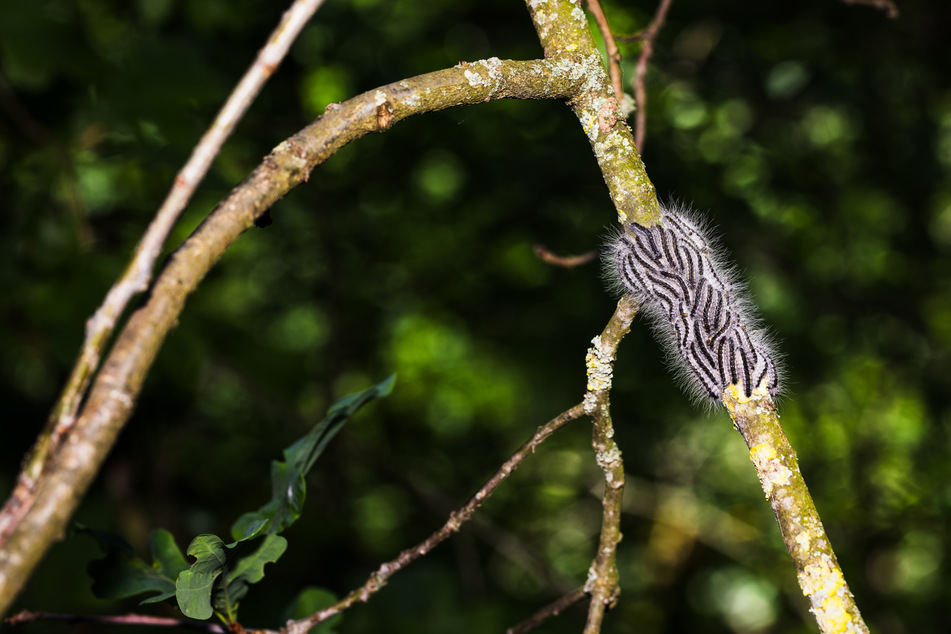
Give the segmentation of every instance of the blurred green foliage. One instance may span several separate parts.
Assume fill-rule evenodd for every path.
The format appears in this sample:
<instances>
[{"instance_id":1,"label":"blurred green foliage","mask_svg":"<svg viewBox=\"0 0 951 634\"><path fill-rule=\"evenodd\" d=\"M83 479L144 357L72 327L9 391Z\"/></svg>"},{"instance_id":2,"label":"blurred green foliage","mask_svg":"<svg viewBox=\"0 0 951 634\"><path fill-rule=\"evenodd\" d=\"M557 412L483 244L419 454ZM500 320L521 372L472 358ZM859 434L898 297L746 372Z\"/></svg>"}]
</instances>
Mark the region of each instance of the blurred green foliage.
<instances>
[{"instance_id":1,"label":"blurred green foliage","mask_svg":"<svg viewBox=\"0 0 951 634\"><path fill-rule=\"evenodd\" d=\"M580 400L584 387L583 351L614 308L595 264L567 271L534 259L533 243L567 255L597 249L615 214L586 140L568 110L560 103L505 102L456 109L412 119L342 150L273 210L274 225L243 236L195 293L151 373L136 413L77 516L82 522L117 531L143 552L152 527L168 526L177 537L224 530L232 517L269 493L262 467L338 399L393 371L401 376L396 392L342 432L316 469L304 515L288 533L289 552L241 607L247 625L274 626L305 586L320 586L341 597L380 563L433 532L538 425ZM788 390L781 416L853 591L874 632L940 631L951 599L951 543L951 93L945 44L951 4L908 0L897 22L872 9L821 0L774 4L677 0L659 37L648 77L646 166L660 194L694 203L720 232L785 353ZM122 268L177 170L285 8L279 3L213 0L9 0L0 4L0 392L3 404L0 491L10 491L20 461L51 407L81 342L84 323ZM690 405L671 378L651 334L640 322L621 347L612 404L629 475L620 564L623 593L606 632L807 632L815 630L743 445L724 414L706 415ZM487 504L479 519L334 625L338 632L484 632L510 626L584 580L599 528L598 475L585 422L576 422L548 441ZM331 0L323 6L226 147L173 236L177 245L262 156L333 102L394 80L488 56L529 59L541 54L524 7L520 2ZM94 600L83 574L94 547L72 541L55 547L18 603L35 610L117 613L133 606ZM632 34L647 25L655 5L608 2L605 8L617 31ZM546 632L578 632L583 613L577 609L546 625ZM632 77L639 44L623 45L625 77ZM45 623L32 631L77 631Z\"/></svg>"}]
</instances>

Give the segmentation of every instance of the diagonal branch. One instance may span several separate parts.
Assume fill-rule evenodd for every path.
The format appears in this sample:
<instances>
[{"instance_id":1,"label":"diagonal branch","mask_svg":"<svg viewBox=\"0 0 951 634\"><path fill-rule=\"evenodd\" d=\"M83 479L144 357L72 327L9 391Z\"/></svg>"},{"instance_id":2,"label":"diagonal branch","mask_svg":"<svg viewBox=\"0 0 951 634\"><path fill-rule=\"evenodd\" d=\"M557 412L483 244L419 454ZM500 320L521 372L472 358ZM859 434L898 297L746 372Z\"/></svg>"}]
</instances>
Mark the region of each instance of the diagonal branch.
<instances>
[{"instance_id":1,"label":"diagonal branch","mask_svg":"<svg viewBox=\"0 0 951 634\"><path fill-rule=\"evenodd\" d=\"M316 625L329 619L359 602L365 602L385 585L391 576L426 554L459 530L462 524L469 520L475 512L512 473L551 435L569 422L582 416L585 412L585 405L578 404L538 428L534 436L522 445L463 507L452 513L444 525L420 544L402 551L397 558L383 564L372 574L363 585L335 604L304 619L288 622L282 630L283 634L306 634Z\"/></svg>"},{"instance_id":2,"label":"diagonal branch","mask_svg":"<svg viewBox=\"0 0 951 634\"><path fill-rule=\"evenodd\" d=\"M619 104L602 64L602 60L589 30L584 11L573 0L527 0L528 8L547 59L571 58L579 69L583 70L587 78L582 90L569 102L591 144L593 152L604 177L621 223L633 221L646 226L659 222L660 212L654 187L647 175L646 170L636 149L631 130L619 113Z\"/></svg>"},{"instance_id":3,"label":"diagonal branch","mask_svg":"<svg viewBox=\"0 0 951 634\"><path fill-rule=\"evenodd\" d=\"M507 630L505 634L526 634L540 625L549 618L556 616L568 608L586 598L587 594L583 588L579 588L564 595L552 603L546 606L521 623Z\"/></svg>"},{"instance_id":4,"label":"diagonal branch","mask_svg":"<svg viewBox=\"0 0 951 634\"><path fill-rule=\"evenodd\" d=\"M0 515L0 546L17 520L17 515L25 510L48 460L75 421L81 404L119 319L132 297L147 289L155 263L174 225L226 140L230 135L263 85L284 58L298 35L324 0L295 0L228 99L182 169L178 173L167 196L137 247L131 261L118 280L108 292L102 304L87 322L84 343L61 395L31 452L19 477L16 489Z\"/></svg>"},{"instance_id":5,"label":"diagonal branch","mask_svg":"<svg viewBox=\"0 0 951 634\"><path fill-rule=\"evenodd\" d=\"M633 83L635 94L636 109L635 122L635 142L639 152L643 152L645 143L646 129L647 100L646 93L646 79L648 63L653 54L653 47L657 34L664 23L672 0L661 0L653 18L647 29L639 37L643 42L635 72Z\"/></svg>"},{"instance_id":6,"label":"diagonal branch","mask_svg":"<svg viewBox=\"0 0 951 634\"><path fill-rule=\"evenodd\" d=\"M187 299L229 246L288 191L306 180L313 169L346 144L370 132L382 131L408 116L458 106L505 98L567 98L576 93L586 78L584 72L565 60L506 61L493 58L415 77L378 88L333 107L300 132L277 146L250 175L228 195L170 258L152 286L145 303L130 316L91 387L83 409L50 456L47 467L23 496L15 493L4 509L7 531L0 545L0 614L5 611L52 543L61 537L68 522L133 409L146 376L168 332L175 325Z\"/></svg>"},{"instance_id":7,"label":"diagonal branch","mask_svg":"<svg viewBox=\"0 0 951 634\"><path fill-rule=\"evenodd\" d=\"M587 4L604 41L605 51L608 63L608 70L615 96L619 103L623 100L624 95L620 62L621 56L606 16L598 0L588 0Z\"/></svg>"},{"instance_id":8,"label":"diagonal branch","mask_svg":"<svg viewBox=\"0 0 951 634\"><path fill-rule=\"evenodd\" d=\"M868 631L845 581L815 508L798 468L795 454L782 432L772 399L765 391L757 390L749 400L732 385L721 397L748 445L761 482L774 511L804 593L809 598L821 632ZM588 136L610 191L622 224L633 221L644 226L655 224L659 218L656 197L627 125L611 115L616 109L609 81L602 67L581 10L570 0L528 0L529 9L547 57L553 58L570 51L588 71L589 78L582 93L569 102ZM598 604L611 601L612 572L608 561L602 568L607 581L596 596L593 591L587 631L595 631L595 620L599 623ZM610 484L612 460L599 449L599 461ZM656 32L663 20L669 0L663 0L651 26ZM609 507L606 494L604 508L606 521ZM597 447L598 433L596 428L595 441Z\"/></svg>"},{"instance_id":9,"label":"diagonal branch","mask_svg":"<svg viewBox=\"0 0 951 634\"><path fill-rule=\"evenodd\" d=\"M781 428L775 405L767 392L761 389L754 390L752 398L746 398L742 388L732 385L723 393L723 401L750 450L750 457L775 516L788 551L795 567L802 592L808 598L821 632L827 634L842 632L869 633L868 628L864 622L844 577L798 465L797 456Z\"/></svg>"}]
</instances>

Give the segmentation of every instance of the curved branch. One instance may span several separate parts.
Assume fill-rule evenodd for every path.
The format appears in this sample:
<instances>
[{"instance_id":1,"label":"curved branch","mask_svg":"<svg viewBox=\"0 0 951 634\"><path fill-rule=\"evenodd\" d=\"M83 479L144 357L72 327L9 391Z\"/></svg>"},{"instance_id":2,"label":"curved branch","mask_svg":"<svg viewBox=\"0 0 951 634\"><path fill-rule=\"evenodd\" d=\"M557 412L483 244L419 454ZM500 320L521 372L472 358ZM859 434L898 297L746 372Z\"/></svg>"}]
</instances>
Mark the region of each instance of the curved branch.
<instances>
[{"instance_id":1,"label":"curved branch","mask_svg":"<svg viewBox=\"0 0 951 634\"><path fill-rule=\"evenodd\" d=\"M598 254L597 251L590 251L584 254L569 256L560 256L554 253L542 244L536 244L533 248L535 255L541 260L551 265L566 268L574 268L588 263L596 259Z\"/></svg>"},{"instance_id":2,"label":"curved branch","mask_svg":"<svg viewBox=\"0 0 951 634\"><path fill-rule=\"evenodd\" d=\"M6 610L51 544L62 536L68 522L133 409L146 376L168 332L175 325L187 299L224 252L248 227L291 189L307 179L313 169L346 144L370 132L382 131L408 116L457 106L505 98L568 98L577 92L585 77L584 72L564 61L507 61L491 58L389 84L329 108L314 122L276 147L243 183L233 190L170 258L150 289L146 303L133 313L118 338L90 390L89 397L74 424L64 433L62 442L51 451L44 470L28 490L18 486L4 510L9 526L0 543L0 614Z\"/></svg>"}]
</instances>

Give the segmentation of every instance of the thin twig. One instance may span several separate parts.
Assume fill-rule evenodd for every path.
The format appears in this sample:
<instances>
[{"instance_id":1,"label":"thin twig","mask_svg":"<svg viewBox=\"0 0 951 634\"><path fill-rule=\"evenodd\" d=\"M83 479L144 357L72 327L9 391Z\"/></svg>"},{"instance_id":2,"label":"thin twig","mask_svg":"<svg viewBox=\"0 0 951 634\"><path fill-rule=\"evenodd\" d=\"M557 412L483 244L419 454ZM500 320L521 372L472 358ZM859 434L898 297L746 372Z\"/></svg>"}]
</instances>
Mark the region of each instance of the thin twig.
<instances>
[{"instance_id":1,"label":"thin twig","mask_svg":"<svg viewBox=\"0 0 951 634\"><path fill-rule=\"evenodd\" d=\"M846 4L854 4L870 6L886 12L887 16L891 19L897 19L899 16L899 11L897 6L893 0L841 0Z\"/></svg>"},{"instance_id":2,"label":"thin twig","mask_svg":"<svg viewBox=\"0 0 951 634\"><path fill-rule=\"evenodd\" d=\"M624 468L620 451L613 438L614 433L609 400L613 376L613 364L620 341L629 330L638 308L637 302L629 295L624 295L618 302L617 309L601 335L594 338L586 356L588 380L584 404L586 413L593 418L593 446L597 462L604 474L605 488L602 505L602 526L597 553L591 565L584 589L591 597L584 634L600 633L605 610L615 604L619 590L619 576L616 561L616 551L622 537L620 527L624 479Z\"/></svg>"},{"instance_id":3,"label":"thin twig","mask_svg":"<svg viewBox=\"0 0 951 634\"><path fill-rule=\"evenodd\" d=\"M539 549L503 528L484 514L472 517L469 527L469 533L492 547L497 554L506 558L526 574L537 584L551 588L553 593L565 593L574 587L575 582L558 571ZM374 451L366 446L359 446L354 449L359 455L368 456L388 472L388 476L400 481L415 492L434 514L443 517L456 508L456 504L437 485L402 465L397 465L390 455Z\"/></svg>"},{"instance_id":4,"label":"thin twig","mask_svg":"<svg viewBox=\"0 0 951 634\"><path fill-rule=\"evenodd\" d=\"M27 460L27 465L18 481L18 487L32 488L63 435L74 423L90 382L99 367L103 351L108 345L117 322L131 298L147 288L156 261L175 223L227 139L265 82L275 70L304 26L324 0L294 0L249 69L240 81L176 177L172 187L137 247L131 261L120 278L108 292L102 304L86 324L86 335L79 355L64 389L44 429ZM13 519L0 525L0 545L8 529L22 513L22 501L28 498L29 491L16 491L11 499L20 503L5 509L0 519Z\"/></svg>"},{"instance_id":5,"label":"thin twig","mask_svg":"<svg viewBox=\"0 0 951 634\"><path fill-rule=\"evenodd\" d=\"M550 617L556 616L566 609L588 596L583 588L578 588L538 611L526 620L507 630L505 634L525 634L539 626Z\"/></svg>"},{"instance_id":6,"label":"thin twig","mask_svg":"<svg viewBox=\"0 0 951 634\"><path fill-rule=\"evenodd\" d=\"M456 532L492 494L520 465L543 442L555 432L569 422L582 416L585 412L584 404L578 404L540 427L529 441L522 445L463 507L452 513L444 525L424 541L401 552L397 558L383 564L370 576L365 583L339 602L304 619L288 622L281 631L285 634L304 634L314 626L338 614L359 602L365 602L385 585L391 576L419 558L425 555Z\"/></svg>"},{"instance_id":7,"label":"thin twig","mask_svg":"<svg viewBox=\"0 0 951 634\"><path fill-rule=\"evenodd\" d=\"M102 615L77 615L27 611L22 611L4 620L4 623L15 626L38 621L59 621L74 624L119 625L134 625L160 627L172 627L216 634L225 634L229 631L219 624L211 622L201 622L189 619L180 619L137 614L117 615L110 616Z\"/></svg>"},{"instance_id":8,"label":"thin twig","mask_svg":"<svg viewBox=\"0 0 951 634\"><path fill-rule=\"evenodd\" d=\"M602 36L604 42L606 55L608 63L608 70L615 96L619 104L623 101L624 93L621 66L621 55L606 17L598 0L587 0L588 8L594 19Z\"/></svg>"},{"instance_id":9,"label":"thin twig","mask_svg":"<svg viewBox=\"0 0 951 634\"><path fill-rule=\"evenodd\" d=\"M591 251L580 255L572 256L560 256L552 252L544 246L537 243L534 247L534 251L537 257L546 263L566 268L574 268L585 264L595 259L597 256L597 251Z\"/></svg>"},{"instance_id":10,"label":"thin twig","mask_svg":"<svg viewBox=\"0 0 951 634\"><path fill-rule=\"evenodd\" d=\"M638 38L644 42L637 62L633 84L636 105L635 122L635 144L639 152L643 155L646 131L646 79L648 63L653 53L653 44L660 29L664 24L671 0L662 0L649 26Z\"/></svg>"}]
</instances>

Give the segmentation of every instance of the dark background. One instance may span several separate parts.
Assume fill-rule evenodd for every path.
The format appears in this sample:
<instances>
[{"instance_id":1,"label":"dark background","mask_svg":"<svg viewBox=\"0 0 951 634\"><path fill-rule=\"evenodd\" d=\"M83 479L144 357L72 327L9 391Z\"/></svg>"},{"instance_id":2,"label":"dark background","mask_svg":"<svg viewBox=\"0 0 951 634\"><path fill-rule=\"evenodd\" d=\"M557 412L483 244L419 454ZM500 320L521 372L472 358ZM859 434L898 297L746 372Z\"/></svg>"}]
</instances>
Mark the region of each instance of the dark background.
<instances>
[{"instance_id":1,"label":"dark background","mask_svg":"<svg viewBox=\"0 0 951 634\"><path fill-rule=\"evenodd\" d=\"M242 603L245 625L277 627L296 593L310 584L344 595L384 561L429 535L542 423L582 399L585 349L615 305L596 264L565 271L535 259L534 243L566 255L598 249L616 216L581 127L562 103L510 101L460 108L412 119L342 150L272 210L273 226L243 235L194 295L152 370L133 418L76 516L78 521L120 533L143 552L152 527L170 528L183 548L198 532L226 533L233 519L267 500L269 461L319 419L333 400L397 372L395 394L361 412L334 441L311 475L305 515L287 534L290 549ZM951 518L951 355L951 93L946 49L951 4L901 1L901 18L828 0L783 3L674 1L650 68L646 165L659 194L698 207L721 235L785 355L787 386L780 413L848 581L872 630L892 634L944 630L951 603L948 523ZM85 323L121 270L181 164L277 21L285 3L215 0L10 0L0 3L0 495L7 496L21 461L54 402L81 343ZM815 627L740 437L723 411L705 414L678 389L649 330L640 319L620 349L611 401L628 474L619 562L623 592L604 632L815 632ZM338 622L338 632L499 632L583 582L598 540L600 474L591 454L589 425L582 419L557 434L498 491L475 522ZM227 145L174 235L173 247L278 143L317 116L327 104L402 78L490 56L528 60L542 55L524 4L512 0L328 0ZM19 608L89 614L168 609L94 599L84 567L99 551L87 537L55 545L17 603ZM605 7L617 33L644 29L655 4L612 2ZM577 608L545 625L544 632L580 632L584 611ZM94 631L39 623L23 632ZM639 49L623 45L628 82Z\"/></svg>"}]
</instances>

